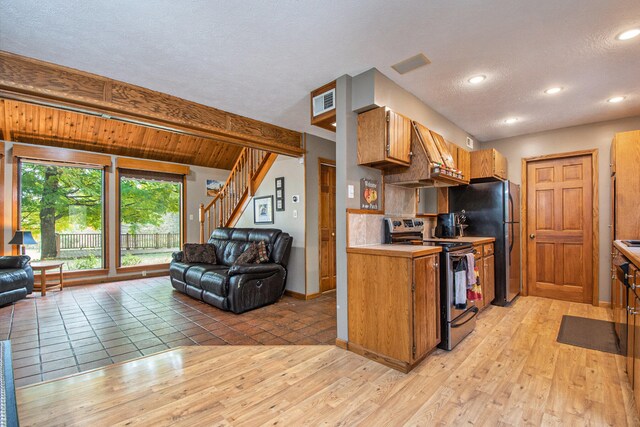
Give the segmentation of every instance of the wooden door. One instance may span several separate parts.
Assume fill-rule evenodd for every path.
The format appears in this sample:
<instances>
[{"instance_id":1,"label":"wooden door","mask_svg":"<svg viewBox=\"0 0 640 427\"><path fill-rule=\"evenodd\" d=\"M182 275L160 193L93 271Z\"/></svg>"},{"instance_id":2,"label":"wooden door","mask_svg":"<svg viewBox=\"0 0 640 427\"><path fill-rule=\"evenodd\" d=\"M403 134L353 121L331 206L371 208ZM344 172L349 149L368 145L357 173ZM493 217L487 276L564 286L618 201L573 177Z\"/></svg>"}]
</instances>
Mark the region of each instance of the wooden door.
<instances>
[{"instance_id":1,"label":"wooden door","mask_svg":"<svg viewBox=\"0 0 640 427\"><path fill-rule=\"evenodd\" d=\"M544 160L531 161L527 163L527 237L527 275L528 291L532 295L577 302L591 303L593 291L593 205L593 178L590 154Z\"/></svg>"},{"instance_id":2,"label":"wooden door","mask_svg":"<svg viewBox=\"0 0 640 427\"><path fill-rule=\"evenodd\" d=\"M484 272L484 293L485 305L489 305L495 298L495 256L492 254L484 258L483 268Z\"/></svg>"},{"instance_id":3,"label":"wooden door","mask_svg":"<svg viewBox=\"0 0 640 427\"><path fill-rule=\"evenodd\" d=\"M319 252L320 292L325 292L336 288L336 239L335 235L336 229L336 170L334 165L321 163L319 170L320 189L319 206Z\"/></svg>"},{"instance_id":4,"label":"wooden door","mask_svg":"<svg viewBox=\"0 0 640 427\"><path fill-rule=\"evenodd\" d=\"M388 126L387 157L394 160L407 164L410 164L411 158L410 154L411 150L411 136L412 128L411 121L405 117L392 111L387 111Z\"/></svg>"},{"instance_id":5,"label":"wooden door","mask_svg":"<svg viewBox=\"0 0 640 427\"><path fill-rule=\"evenodd\" d=\"M413 263L414 272L413 297L413 360L419 359L440 343L439 287L438 277L439 273L438 266L438 255L433 255L415 259Z\"/></svg>"}]
</instances>

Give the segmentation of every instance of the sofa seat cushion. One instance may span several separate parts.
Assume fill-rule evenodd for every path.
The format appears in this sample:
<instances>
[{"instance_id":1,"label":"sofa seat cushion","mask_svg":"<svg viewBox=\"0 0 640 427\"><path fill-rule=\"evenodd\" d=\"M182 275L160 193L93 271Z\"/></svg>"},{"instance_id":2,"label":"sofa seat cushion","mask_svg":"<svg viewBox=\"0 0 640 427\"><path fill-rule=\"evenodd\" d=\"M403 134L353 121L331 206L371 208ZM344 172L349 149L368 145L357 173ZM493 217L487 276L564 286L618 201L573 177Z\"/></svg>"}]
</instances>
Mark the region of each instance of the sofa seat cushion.
<instances>
[{"instance_id":1,"label":"sofa seat cushion","mask_svg":"<svg viewBox=\"0 0 640 427\"><path fill-rule=\"evenodd\" d=\"M186 263L173 261L170 265L169 269L170 277L185 282L185 274L191 265Z\"/></svg>"},{"instance_id":2,"label":"sofa seat cushion","mask_svg":"<svg viewBox=\"0 0 640 427\"><path fill-rule=\"evenodd\" d=\"M29 278L27 273L24 269L18 268L13 269L4 269L0 270L0 292L5 292L19 289L26 288L29 282Z\"/></svg>"},{"instance_id":3,"label":"sofa seat cushion","mask_svg":"<svg viewBox=\"0 0 640 427\"><path fill-rule=\"evenodd\" d=\"M229 287L229 278L227 269L223 270L209 271L203 274L200 281L200 285L202 289L209 292L219 296L226 297L228 293Z\"/></svg>"},{"instance_id":4,"label":"sofa seat cushion","mask_svg":"<svg viewBox=\"0 0 640 427\"><path fill-rule=\"evenodd\" d=\"M184 275L185 283L189 284L193 286L200 287L200 282L202 277L205 273L209 271L221 270L227 270L227 267L218 265L210 264L189 264L189 267L186 271Z\"/></svg>"}]
</instances>

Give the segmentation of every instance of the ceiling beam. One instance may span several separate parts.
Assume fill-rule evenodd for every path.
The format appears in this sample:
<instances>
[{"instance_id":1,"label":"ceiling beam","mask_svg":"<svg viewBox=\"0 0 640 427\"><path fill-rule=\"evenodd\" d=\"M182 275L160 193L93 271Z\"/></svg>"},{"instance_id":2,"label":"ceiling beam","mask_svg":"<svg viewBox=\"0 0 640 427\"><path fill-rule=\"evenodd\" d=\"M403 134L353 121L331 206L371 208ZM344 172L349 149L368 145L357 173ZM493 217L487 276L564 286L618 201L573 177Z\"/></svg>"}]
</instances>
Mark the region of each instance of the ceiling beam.
<instances>
[{"instance_id":1,"label":"ceiling beam","mask_svg":"<svg viewBox=\"0 0 640 427\"><path fill-rule=\"evenodd\" d=\"M166 94L97 75L3 51L0 51L0 97L75 111L138 124L184 134L287 155L298 156L305 152L301 147L301 134L297 132Z\"/></svg>"}]
</instances>

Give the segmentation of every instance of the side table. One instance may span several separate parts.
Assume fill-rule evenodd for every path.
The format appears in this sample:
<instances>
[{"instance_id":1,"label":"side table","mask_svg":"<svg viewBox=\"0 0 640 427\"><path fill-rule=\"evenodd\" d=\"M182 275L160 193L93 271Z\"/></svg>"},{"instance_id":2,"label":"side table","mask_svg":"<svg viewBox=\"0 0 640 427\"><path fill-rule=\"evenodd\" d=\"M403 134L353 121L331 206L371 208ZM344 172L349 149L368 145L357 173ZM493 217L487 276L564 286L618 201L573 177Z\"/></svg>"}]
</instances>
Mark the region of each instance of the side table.
<instances>
[{"instance_id":1,"label":"side table","mask_svg":"<svg viewBox=\"0 0 640 427\"><path fill-rule=\"evenodd\" d=\"M30 264L33 270L40 272L40 285L34 284L34 289L39 289L41 292L41 296L45 296L47 291L47 271L52 270L59 270L59 283L51 284L49 285L49 289L59 288L61 291L64 287L63 278L63 268L64 262L58 261L37 261Z\"/></svg>"}]
</instances>

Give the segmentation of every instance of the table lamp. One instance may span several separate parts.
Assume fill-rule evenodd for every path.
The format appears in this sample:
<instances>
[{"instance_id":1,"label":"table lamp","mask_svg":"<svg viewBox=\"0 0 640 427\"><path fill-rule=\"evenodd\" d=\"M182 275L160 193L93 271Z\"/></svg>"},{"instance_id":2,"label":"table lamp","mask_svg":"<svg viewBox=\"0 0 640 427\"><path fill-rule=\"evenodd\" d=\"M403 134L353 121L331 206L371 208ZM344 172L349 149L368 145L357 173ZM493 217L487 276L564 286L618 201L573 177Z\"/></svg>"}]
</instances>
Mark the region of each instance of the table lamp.
<instances>
[{"instance_id":1,"label":"table lamp","mask_svg":"<svg viewBox=\"0 0 640 427\"><path fill-rule=\"evenodd\" d=\"M9 242L9 244L18 245L20 254L25 255L25 250L24 245L31 244L37 244L30 231L26 231L17 229L13 237Z\"/></svg>"}]
</instances>

